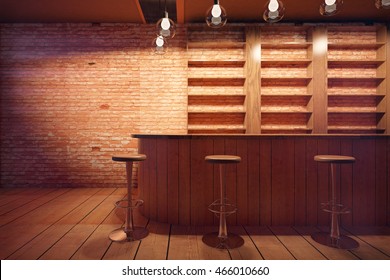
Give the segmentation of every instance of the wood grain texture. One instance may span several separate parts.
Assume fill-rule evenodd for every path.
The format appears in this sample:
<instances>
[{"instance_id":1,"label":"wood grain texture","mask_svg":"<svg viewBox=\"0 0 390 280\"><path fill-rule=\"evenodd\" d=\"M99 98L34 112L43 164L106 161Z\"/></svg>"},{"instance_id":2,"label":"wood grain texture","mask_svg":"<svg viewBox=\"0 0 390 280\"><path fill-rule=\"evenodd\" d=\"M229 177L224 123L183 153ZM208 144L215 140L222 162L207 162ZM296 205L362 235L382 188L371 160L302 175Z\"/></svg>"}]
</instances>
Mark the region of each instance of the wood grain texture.
<instances>
[{"instance_id":1,"label":"wood grain texture","mask_svg":"<svg viewBox=\"0 0 390 280\"><path fill-rule=\"evenodd\" d=\"M126 195L126 188L103 188L94 193L89 189L68 190L60 195L50 206L51 213L45 204L38 206L34 213L48 213L39 217L26 213L4 226L0 226L1 246L2 259L15 260L19 259L32 260L40 259L61 260L73 259L78 260L130 260L145 259L149 260L162 259L175 260L179 259L190 260L268 260L296 259L301 260L331 259L340 260L344 259L385 260L390 260L390 226L351 226L343 227L342 233L350 236L359 242L359 248L352 250L341 250L324 246L313 241L309 234L314 232L328 230L328 227L300 226L295 227L285 226L228 226L229 231L240 235L244 240L243 246L235 249L221 250L210 247L203 243L202 237L206 234L217 230L218 226L186 226L155 222L142 216L138 210L134 212L135 225L149 228L149 235L140 241L128 242L112 242L108 237L110 232L124 223L124 213L115 208L114 202ZM3 188L0 197L7 196L10 200L12 196L27 200L31 194L33 189L21 189L17 192ZM19 209L3 214L6 216ZM83 198L75 201L75 196ZM72 209L70 212L61 209ZM31 221L26 225L26 220Z\"/></svg>"},{"instance_id":2,"label":"wood grain texture","mask_svg":"<svg viewBox=\"0 0 390 280\"><path fill-rule=\"evenodd\" d=\"M313 31L313 60L312 64L313 70L313 133L316 134L327 133L328 118L327 113L327 106L328 102L327 93L327 87L328 85L326 68L327 70L327 32L326 27L322 26L317 26Z\"/></svg>"},{"instance_id":3,"label":"wood grain texture","mask_svg":"<svg viewBox=\"0 0 390 280\"><path fill-rule=\"evenodd\" d=\"M260 29L252 27L246 27L246 42L245 57L246 61L245 66L245 72L246 78L244 86L244 90L246 95L246 117L245 119L246 133L261 133L261 101L260 97L261 93L260 90L261 86L260 82L261 72L261 63L259 58L258 60L255 58L261 57L260 40Z\"/></svg>"},{"instance_id":4,"label":"wood grain texture","mask_svg":"<svg viewBox=\"0 0 390 280\"><path fill-rule=\"evenodd\" d=\"M156 146L161 147L162 151L158 156L147 157L157 162L147 165L145 160L141 165L139 170L145 184L140 184L140 192L147 194L143 213L146 217L158 222L169 222L179 225L216 225L218 220L208 209L208 205L220 196L218 166L205 162L204 156L214 154L236 154L242 158L242 162L226 167L227 189L227 196L238 208L237 213L228 217L229 225L301 226L310 225L329 225L330 215L321 208L320 203L329 201L331 181L330 164L314 161L314 156L320 154L336 154L353 156L358 160L353 164L336 165L336 194L339 202L352 210L352 213L341 216L341 224L350 226L363 225L388 225L389 193L389 140L387 136L312 136L308 135L286 136L199 136L193 137L189 136L165 138L163 144L157 144L162 137L155 137L154 141L147 141L142 144L143 150L157 153ZM146 211L151 205L156 216ZM143 147L148 143L152 146L149 148Z\"/></svg>"}]
</instances>

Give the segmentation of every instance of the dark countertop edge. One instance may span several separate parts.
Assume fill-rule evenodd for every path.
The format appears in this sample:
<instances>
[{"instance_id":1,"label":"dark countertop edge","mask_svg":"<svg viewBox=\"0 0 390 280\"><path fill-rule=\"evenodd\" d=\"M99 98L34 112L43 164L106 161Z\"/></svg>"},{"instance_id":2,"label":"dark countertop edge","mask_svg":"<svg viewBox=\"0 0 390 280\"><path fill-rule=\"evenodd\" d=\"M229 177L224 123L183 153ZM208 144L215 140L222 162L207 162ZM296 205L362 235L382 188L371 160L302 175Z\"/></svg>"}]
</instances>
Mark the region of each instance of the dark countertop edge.
<instances>
[{"instance_id":1,"label":"dark countertop edge","mask_svg":"<svg viewBox=\"0 0 390 280\"><path fill-rule=\"evenodd\" d=\"M211 138L237 138L241 139L248 138L295 138L299 137L310 138L352 138L356 139L385 138L389 138L390 136L389 134L153 134L149 134L135 133L130 135L134 138L143 139L151 138L172 139L188 139Z\"/></svg>"}]
</instances>

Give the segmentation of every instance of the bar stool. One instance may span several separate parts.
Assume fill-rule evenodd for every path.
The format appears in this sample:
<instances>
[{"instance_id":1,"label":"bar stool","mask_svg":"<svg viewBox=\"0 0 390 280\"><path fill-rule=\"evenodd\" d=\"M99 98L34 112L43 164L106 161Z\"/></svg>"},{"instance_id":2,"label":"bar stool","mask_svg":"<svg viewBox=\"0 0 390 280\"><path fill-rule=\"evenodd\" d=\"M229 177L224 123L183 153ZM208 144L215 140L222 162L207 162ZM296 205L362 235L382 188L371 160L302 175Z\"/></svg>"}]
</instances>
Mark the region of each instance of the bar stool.
<instances>
[{"instance_id":1,"label":"bar stool","mask_svg":"<svg viewBox=\"0 0 390 280\"><path fill-rule=\"evenodd\" d=\"M335 164L350 164L355 162L355 158L350 156L332 155L315 155L314 160L318 162L330 163L331 175L331 200L327 202L321 204L323 211L331 213L331 222L330 233L324 232L318 232L311 235L312 239L321 244L332 247L342 249L353 249L359 247L359 243L355 240L347 236L340 234L339 221L339 216L342 214L346 214L351 212L351 210L343 205L337 202L336 192L335 187L336 187L335 180Z\"/></svg>"},{"instance_id":2,"label":"bar stool","mask_svg":"<svg viewBox=\"0 0 390 280\"><path fill-rule=\"evenodd\" d=\"M244 240L238 235L232 233L228 233L226 221L226 217L236 212L237 210L236 206L229 202L226 196L226 183L225 164L233 164L238 163L242 160L239 156L229 155L209 155L204 158L206 162L219 165L220 191L220 199L215 200L214 202L209 205L208 209L212 212L219 216L219 231L203 235L202 241L209 246L217 248L228 248L230 249L239 247L244 244Z\"/></svg>"},{"instance_id":3,"label":"bar stool","mask_svg":"<svg viewBox=\"0 0 390 280\"><path fill-rule=\"evenodd\" d=\"M137 208L143 204L143 200L132 200L132 176L133 162L138 161L143 161L146 159L146 155L142 154L135 154L131 155L123 155L113 156L112 159L113 161L122 162L126 162L127 188L127 198L117 201L115 204L116 207L126 209L126 217L125 226L112 231L109 235L110 240L119 242L124 241L130 241L139 240L144 238L148 235L148 231L146 228L136 227L134 226L133 215L133 209Z\"/></svg>"}]
</instances>

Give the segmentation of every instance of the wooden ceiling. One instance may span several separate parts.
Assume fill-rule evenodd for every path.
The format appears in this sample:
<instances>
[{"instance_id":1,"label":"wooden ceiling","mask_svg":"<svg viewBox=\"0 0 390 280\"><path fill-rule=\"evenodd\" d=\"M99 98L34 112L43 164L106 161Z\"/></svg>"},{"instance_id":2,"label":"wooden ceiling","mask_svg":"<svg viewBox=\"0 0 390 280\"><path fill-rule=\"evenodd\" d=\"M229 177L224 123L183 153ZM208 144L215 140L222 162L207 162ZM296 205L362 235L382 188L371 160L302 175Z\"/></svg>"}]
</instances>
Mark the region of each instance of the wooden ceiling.
<instances>
[{"instance_id":1,"label":"wooden ceiling","mask_svg":"<svg viewBox=\"0 0 390 280\"><path fill-rule=\"evenodd\" d=\"M68 22L119 23L123 22L130 23L153 23L163 15L165 1L170 17L179 23L189 23L204 22L205 11L213 4L213 0L86 0L0 0L0 23L26 23L37 22L41 23L52 22ZM319 14L319 5L323 0L282 0L286 8L285 16L282 22L370 22L390 22L390 9L384 10L378 10L374 5L374 0L344 0L343 10L333 17L324 17ZM262 13L268 0L220 0L220 4L226 8L229 22L241 23L239 22L263 23Z\"/></svg>"}]
</instances>

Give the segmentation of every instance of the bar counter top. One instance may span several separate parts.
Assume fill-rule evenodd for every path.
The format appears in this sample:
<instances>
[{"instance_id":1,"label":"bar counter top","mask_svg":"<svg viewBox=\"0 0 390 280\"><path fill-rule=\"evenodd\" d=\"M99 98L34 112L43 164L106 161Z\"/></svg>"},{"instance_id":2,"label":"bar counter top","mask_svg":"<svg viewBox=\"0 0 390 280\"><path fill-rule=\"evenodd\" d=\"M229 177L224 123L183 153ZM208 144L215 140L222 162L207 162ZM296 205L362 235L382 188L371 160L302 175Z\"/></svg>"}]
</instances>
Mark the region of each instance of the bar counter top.
<instances>
[{"instance_id":1,"label":"bar counter top","mask_svg":"<svg viewBox=\"0 0 390 280\"><path fill-rule=\"evenodd\" d=\"M178 138L191 139L207 137L220 138L253 138L258 137L267 138L279 138L300 137L304 137L313 138L317 137L328 138L335 138L339 137L348 138L386 138L390 137L390 134L169 134L149 133L151 134L145 133L146 134L139 133L135 133L130 135L134 138Z\"/></svg>"}]
</instances>

